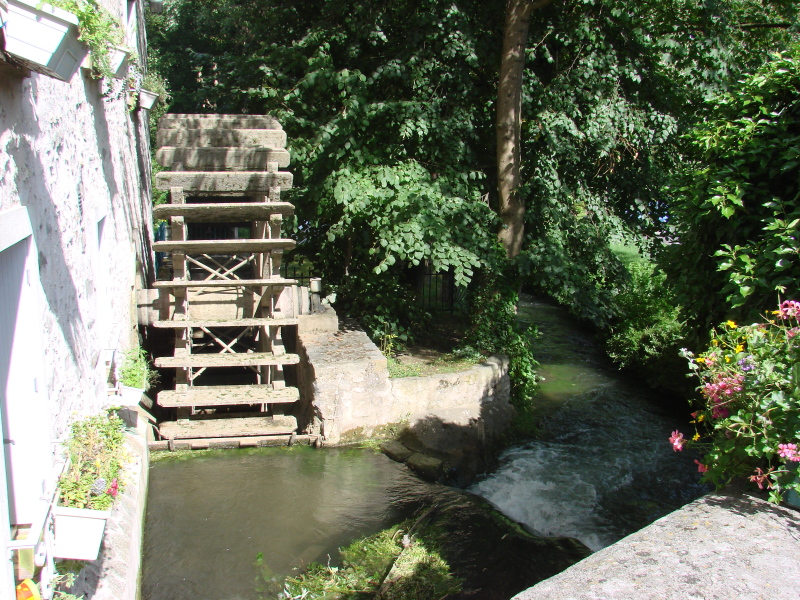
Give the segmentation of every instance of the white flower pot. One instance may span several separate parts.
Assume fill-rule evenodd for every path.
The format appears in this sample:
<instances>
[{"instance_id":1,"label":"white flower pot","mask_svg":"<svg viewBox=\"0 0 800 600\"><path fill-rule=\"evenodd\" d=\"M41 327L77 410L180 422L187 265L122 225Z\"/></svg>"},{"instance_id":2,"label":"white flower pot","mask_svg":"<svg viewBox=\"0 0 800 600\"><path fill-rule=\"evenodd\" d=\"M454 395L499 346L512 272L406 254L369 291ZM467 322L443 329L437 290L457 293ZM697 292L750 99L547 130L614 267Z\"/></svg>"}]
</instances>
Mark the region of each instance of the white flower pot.
<instances>
[{"instance_id":1,"label":"white flower pot","mask_svg":"<svg viewBox=\"0 0 800 600\"><path fill-rule=\"evenodd\" d=\"M55 506L53 510L54 526L54 557L81 560L97 560L104 533L106 522L111 514L111 510L106 511Z\"/></svg>"},{"instance_id":2,"label":"white flower pot","mask_svg":"<svg viewBox=\"0 0 800 600\"><path fill-rule=\"evenodd\" d=\"M158 94L145 89L139 89L139 98L138 102L140 108L145 109L151 109L155 104L159 97Z\"/></svg>"},{"instance_id":3,"label":"white flower pot","mask_svg":"<svg viewBox=\"0 0 800 600\"><path fill-rule=\"evenodd\" d=\"M117 47L109 48L109 63L112 76L117 79L123 79L127 76L129 63L130 51ZM92 72L94 67L94 63L90 54L85 57L80 67L86 70Z\"/></svg>"},{"instance_id":4,"label":"white flower pot","mask_svg":"<svg viewBox=\"0 0 800 600\"><path fill-rule=\"evenodd\" d=\"M9 11L5 33L5 51L25 66L35 71L60 80L68 82L77 71L89 51L78 39L78 19L71 13L43 3L39 9L37 0L8 0Z\"/></svg>"},{"instance_id":5,"label":"white flower pot","mask_svg":"<svg viewBox=\"0 0 800 600\"><path fill-rule=\"evenodd\" d=\"M144 388L136 388L122 385L120 386L121 404L123 406L134 406L138 405L145 390Z\"/></svg>"}]
</instances>

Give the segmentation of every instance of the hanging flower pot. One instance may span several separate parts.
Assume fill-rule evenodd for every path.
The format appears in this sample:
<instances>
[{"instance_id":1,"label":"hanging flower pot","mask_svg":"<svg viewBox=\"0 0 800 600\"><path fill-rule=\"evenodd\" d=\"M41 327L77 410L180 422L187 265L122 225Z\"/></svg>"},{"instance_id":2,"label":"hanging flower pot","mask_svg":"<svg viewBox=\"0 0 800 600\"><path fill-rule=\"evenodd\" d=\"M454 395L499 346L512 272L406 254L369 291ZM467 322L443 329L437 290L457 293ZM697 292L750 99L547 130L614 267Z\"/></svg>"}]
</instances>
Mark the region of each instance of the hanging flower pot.
<instances>
[{"instance_id":1,"label":"hanging flower pot","mask_svg":"<svg viewBox=\"0 0 800 600\"><path fill-rule=\"evenodd\" d=\"M130 51L116 46L108 49L109 70L110 76L117 79L123 79L127 77L129 64ZM102 77L102 75L96 67L97 66L93 60L90 53L82 62L81 67L89 72L89 74L98 77Z\"/></svg>"},{"instance_id":2,"label":"hanging flower pot","mask_svg":"<svg viewBox=\"0 0 800 600\"><path fill-rule=\"evenodd\" d=\"M36 0L8 0L8 16L5 31L5 51L23 65L35 71L60 80L68 82L77 71L89 51L78 39L78 20L75 15L47 4L41 4Z\"/></svg>"},{"instance_id":3,"label":"hanging flower pot","mask_svg":"<svg viewBox=\"0 0 800 600\"><path fill-rule=\"evenodd\" d=\"M140 108L149 110L153 107L158 100L160 96L156 93L145 89L140 89L138 103Z\"/></svg>"},{"instance_id":4,"label":"hanging flower pot","mask_svg":"<svg viewBox=\"0 0 800 600\"><path fill-rule=\"evenodd\" d=\"M111 514L111 510L98 510L57 506L53 508L54 530L54 557L59 558L81 560L96 560L103 540L106 522Z\"/></svg>"}]
</instances>

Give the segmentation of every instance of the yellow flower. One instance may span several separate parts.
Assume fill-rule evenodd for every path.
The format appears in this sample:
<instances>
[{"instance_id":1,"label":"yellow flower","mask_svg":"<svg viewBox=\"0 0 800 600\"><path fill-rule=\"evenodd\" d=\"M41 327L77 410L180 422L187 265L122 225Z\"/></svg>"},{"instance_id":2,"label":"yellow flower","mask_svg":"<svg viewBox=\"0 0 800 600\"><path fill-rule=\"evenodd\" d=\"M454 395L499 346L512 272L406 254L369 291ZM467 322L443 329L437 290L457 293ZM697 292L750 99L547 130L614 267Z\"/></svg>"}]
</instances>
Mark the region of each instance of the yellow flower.
<instances>
[{"instance_id":1,"label":"yellow flower","mask_svg":"<svg viewBox=\"0 0 800 600\"><path fill-rule=\"evenodd\" d=\"M725 323L731 328L736 328L736 323L733 321L729 320Z\"/></svg>"},{"instance_id":2,"label":"yellow flower","mask_svg":"<svg viewBox=\"0 0 800 600\"><path fill-rule=\"evenodd\" d=\"M712 345L717 346L719 345L719 341L717 339L713 339L712 341Z\"/></svg>"},{"instance_id":3,"label":"yellow flower","mask_svg":"<svg viewBox=\"0 0 800 600\"><path fill-rule=\"evenodd\" d=\"M700 422L702 422L704 420L704 416L703 414L699 414L697 417L697 421Z\"/></svg>"},{"instance_id":4,"label":"yellow flower","mask_svg":"<svg viewBox=\"0 0 800 600\"><path fill-rule=\"evenodd\" d=\"M729 363L731 362L731 358L728 356L726 356L725 359L726 362Z\"/></svg>"},{"instance_id":5,"label":"yellow flower","mask_svg":"<svg viewBox=\"0 0 800 600\"><path fill-rule=\"evenodd\" d=\"M694 441L698 441L700 438L701 437L699 433L695 433L695 434L692 439Z\"/></svg>"},{"instance_id":6,"label":"yellow flower","mask_svg":"<svg viewBox=\"0 0 800 600\"><path fill-rule=\"evenodd\" d=\"M735 347L735 352L738 353L744 352L743 351L744 349L743 345L740 344Z\"/></svg>"},{"instance_id":7,"label":"yellow flower","mask_svg":"<svg viewBox=\"0 0 800 600\"><path fill-rule=\"evenodd\" d=\"M697 363L705 363L705 358L701 357L698 357L696 360Z\"/></svg>"}]
</instances>

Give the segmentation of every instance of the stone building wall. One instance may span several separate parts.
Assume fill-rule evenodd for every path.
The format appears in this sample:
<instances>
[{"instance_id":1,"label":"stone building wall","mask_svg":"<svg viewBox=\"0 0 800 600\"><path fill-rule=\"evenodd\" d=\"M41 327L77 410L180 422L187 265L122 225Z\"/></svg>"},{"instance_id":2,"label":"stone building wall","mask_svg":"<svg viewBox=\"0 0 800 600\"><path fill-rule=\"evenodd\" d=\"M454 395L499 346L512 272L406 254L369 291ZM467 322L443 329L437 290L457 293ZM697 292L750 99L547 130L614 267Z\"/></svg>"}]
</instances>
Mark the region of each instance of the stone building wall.
<instances>
[{"instance_id":1,"label":"stone building wall","mask_svg":"<svg viewBox=\"0 0 800 600\"><path fill-rule=\"evenodd\" d=\"M62 453L60 445L72 421L116 402L108 394L108 358L138 343L135 308L135 289L146 284L152 268L148 113L142 109L129 110L126 80L97 80L82 68L66 82L14 65L0 51L0 275L0 422L6 442L0 464L0 546L6 548L11 525L34 522L53 496ZM143 0L99 0L121 22L126 32L126 44L145 65ZM0 597L11 596L14 578L10 561L1 561L0 566ZM3 17L8 5L0 0ZM0 35L0 50L6 48Z\"/></svg>"},{"instance_id":2,"label":"stone building wall","mask_svg":"<svg viewBox=\"0 0 800 600\"><path fill-rule=\"evenodd\" d=\"M143 284L153 262L148 249L151 238L149 137L146 111L129 111L123 81L94 80L82 69L67 83L34 72L26 77L6 67L0 70L0 221L15 209L24 208L30 224L42 294L42 319L27 325L32 329L41 328L45 371L44 387L48 397L52 437L61 437L73 412L93 412L105 401L106 388L103 352L108 349L124 349L136 342L135 315L131 313L134 288ZM124 20L128 0L108 0L101 2Z\"/></svg>"}]
</instances>

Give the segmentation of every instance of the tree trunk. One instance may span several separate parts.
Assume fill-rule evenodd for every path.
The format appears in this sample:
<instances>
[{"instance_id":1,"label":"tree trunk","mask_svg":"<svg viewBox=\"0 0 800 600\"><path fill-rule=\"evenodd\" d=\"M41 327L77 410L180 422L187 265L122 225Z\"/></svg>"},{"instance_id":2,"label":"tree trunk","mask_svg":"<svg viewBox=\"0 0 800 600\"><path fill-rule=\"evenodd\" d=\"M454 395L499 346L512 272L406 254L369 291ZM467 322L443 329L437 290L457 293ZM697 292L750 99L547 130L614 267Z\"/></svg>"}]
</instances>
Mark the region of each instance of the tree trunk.
<instances>
[{"instance_id":1,"label":"tree trunk","mask_svg":"<svg viewBox=\"0 0 800 600\"><path fill-rule=\"evenodd\" d=\"M526 0L507 0L503 44L498 91L497 120L497 149L499 214L503 223L497 237L505 249L507 258L512 259L518 255L523 244L525 207L518 191L520 181L522 102L522 80L524 67L525 49L532 10L548 5L553 0L540 0L533 2Z\"/></svg>"}]
</instances>

